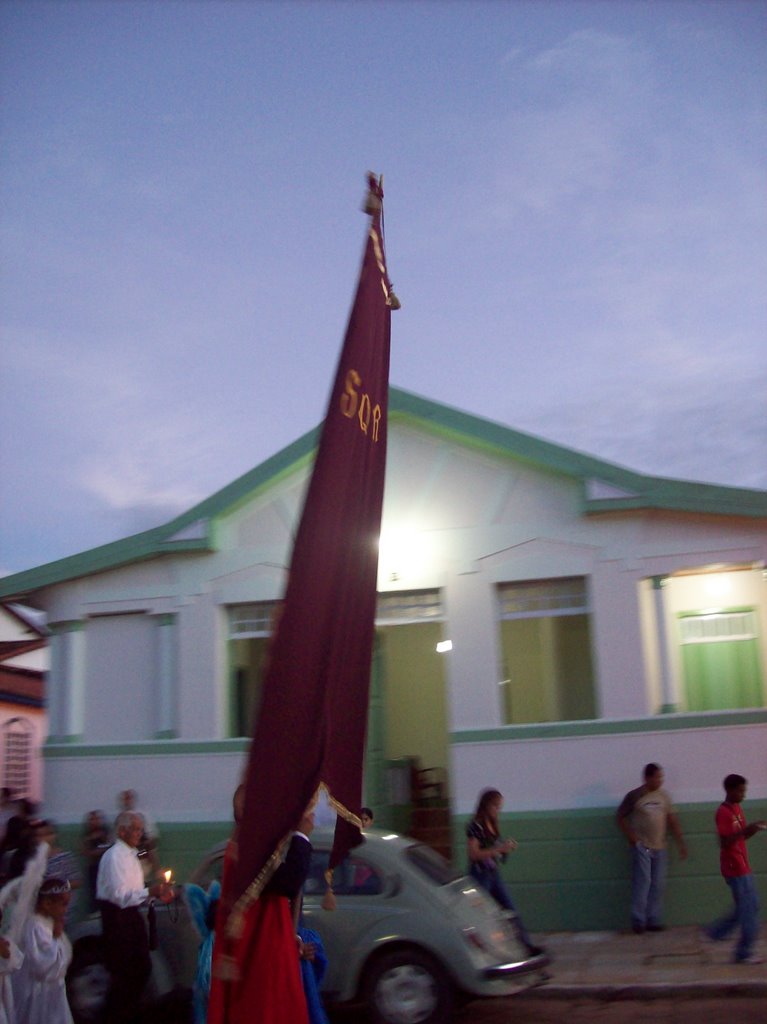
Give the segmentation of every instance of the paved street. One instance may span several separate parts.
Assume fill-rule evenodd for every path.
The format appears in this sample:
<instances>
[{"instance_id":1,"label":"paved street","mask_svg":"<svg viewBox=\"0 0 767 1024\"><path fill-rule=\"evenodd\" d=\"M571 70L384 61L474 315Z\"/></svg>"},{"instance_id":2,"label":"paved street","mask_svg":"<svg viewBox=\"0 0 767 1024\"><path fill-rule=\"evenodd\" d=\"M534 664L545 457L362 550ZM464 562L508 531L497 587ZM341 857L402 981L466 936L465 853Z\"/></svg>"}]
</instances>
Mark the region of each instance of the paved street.
<instances>
[{"instance_id":1,"label":"paved street","mask_svg":"<svg viewBox=\"0 0 767 1024\"><path fill-rule=\"evenodd\" d=\"M686 926L639 937L630 933L612 932L549 933L538 937L552 957L547 985L508 999L475 1000L454 1013L453 1024L621 1024L733 1024L767 1024L767 965L747 967L731 964L731 945L704 943L696 926ZM333 1013L332 1024L368 1024L360 1010ZM756 951L765 956L764 941Z\"/></svg>"},{"instance_id":2,"label":"paved street","mask_svg":"<svg viewBox=\"0 0 767 1024\"><path fill-rule=\"evenodd\" d=\"M459 1014L455 1014L455 1024L558 1024L674 1024L689 1024L692 1020L706 1024L732 1024L734 1019L740 1024L764 1024L766 1011L763 998L731 997L724 996L697 999L671 998L644 1000L559 999L527 998L523 997L506 1001L496 1000L486 1003L472 1003Z\"/></svg>"},{"instance_id":3,"label":"paved street","mask_svg":"<svg viewBox=\"0 0 767 1024\"><path fill-rule=\"evenodd\" d=\"M723 995L703 998L671 998L636 1000L616 1000L576 998L572 999L552 999L519 997L507 1000L474 1001L454 1014L454 1024L578 1024L689 1024L692 1020L706 1024L732 1024L734 1019L740 1024L765 1024L765 999ZM366 1024L366 1017L359 1011L347 1011L331 1014L331 1024Z\"/></svg>"}]
</instances>

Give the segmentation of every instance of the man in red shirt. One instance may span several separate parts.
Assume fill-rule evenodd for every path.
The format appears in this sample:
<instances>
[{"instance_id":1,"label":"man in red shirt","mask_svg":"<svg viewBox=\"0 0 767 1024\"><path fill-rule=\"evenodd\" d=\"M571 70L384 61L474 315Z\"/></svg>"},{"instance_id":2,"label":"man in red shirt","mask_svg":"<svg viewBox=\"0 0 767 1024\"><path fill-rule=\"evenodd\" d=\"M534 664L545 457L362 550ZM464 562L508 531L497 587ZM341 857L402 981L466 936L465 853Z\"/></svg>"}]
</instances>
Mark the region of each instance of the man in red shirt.
<instances>
[{"instance_id":1,"label":"man in red shirt","mask_svg":"<svg viewBox=\"0 0 767 1024\"><path fill-rule=\"evenodd\" d=\"M739 924L740 937L736 947L734 959L736 963L749 964L761 964L764 960L753 952L759 929L759 902L754 878L749 864L746 841L759 831L767 828L767 821L759 821L747 825L740 805L746 794L747 780L739 774L730 774L723 780L726 798L716 812L716 826L720 844L720 864L721 872L732 893L734 904L733 911L704 930L707 936L715 941L724 940Z\"/></svg>"}]
</instances>

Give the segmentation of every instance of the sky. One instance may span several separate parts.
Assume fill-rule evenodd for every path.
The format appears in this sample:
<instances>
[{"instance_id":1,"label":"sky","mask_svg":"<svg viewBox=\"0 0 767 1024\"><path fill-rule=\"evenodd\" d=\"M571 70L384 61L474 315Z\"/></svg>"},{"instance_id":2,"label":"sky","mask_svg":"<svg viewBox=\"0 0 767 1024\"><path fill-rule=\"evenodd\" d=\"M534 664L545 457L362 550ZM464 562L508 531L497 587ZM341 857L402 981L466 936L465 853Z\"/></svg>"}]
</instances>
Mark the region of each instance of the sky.
<instances>
[{"instance_id":1,"label":"sky","mask_svg":"<svg viewBox=\"0 0 767 1024\"><path fill-rule=\"evenodd\" d=\"M360 210L367 170L384 175L387 267L403 308L392 316L391 383L428 398L649 474L767 489L767 2L546 2L157 2L4 0L0 11L0 573L30 568L163 523L254 467L321 421L357 278L367 223Z\"/></svg>"}]
</instances>

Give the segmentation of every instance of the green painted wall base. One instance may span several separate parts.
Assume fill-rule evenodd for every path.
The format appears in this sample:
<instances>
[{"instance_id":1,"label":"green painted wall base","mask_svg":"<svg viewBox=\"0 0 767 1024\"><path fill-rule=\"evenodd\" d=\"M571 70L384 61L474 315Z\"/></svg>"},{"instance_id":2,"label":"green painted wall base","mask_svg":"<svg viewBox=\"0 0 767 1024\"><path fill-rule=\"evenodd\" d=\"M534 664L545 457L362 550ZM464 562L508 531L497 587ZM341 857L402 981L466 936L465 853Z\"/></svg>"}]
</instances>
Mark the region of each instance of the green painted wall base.
<instances>
[{"instance_id":1,"label":"green painted wall base","mask_svg":"<svg viewBox=\"0 0 767 1024\"><path fill-rule=\"evenodd\" d=\"M587 930L607 930L629 928L631 853L615 822L615 807L574 811L529 812L502 816L502 834L514 837L520 845L501 870L521 917L532 931ZM713 822L716 804L676 806L689 851L688 859L681 862L672 838L665 904L665 923L672 926L708 922L730 909L731 895L719 872L719 853ZM763 915L767 904L767 834L759 833L749 841L750 862L759 888ZM453 843L455 867L465 868L465 828L468 817L453 817ZM743 807L749 819L748 803Z\"/></svg>"},{"instance_id":2,"label":"green painted wall base","mask_svg":"<svg viewBox=\"0 0 767 1024\"><path fill-rule=\"evenodd\" d=\"M190 875L214 845L229 838L231 834L231 825L224 822L214 823L160 823L159 859L162 869L172 869L174 880L181 882L187 881ZM78 825L61 825L58 830L59 842L62 848L80 854L81 832Z\"/></svg>"},{"instance_id":3,"label":"green painted wall base","mask_svg":"<svg viewBox=\"0 0 767 1024\"><path fill-rule=\"evenodd\" d=\"M573 811L530 812L502 816L502 833L516 838L520 846L503 867L503 874L521 915L532 931L623 929L629 927L630 873L630 850L615 823L614 807ZM731 896L719 873L718 846L712 823L716 804L701 805L679 805L677 809L689 849L688 860L681 862L672 839L669 875L665 899L666 923L672 926L708 922L729 909ZM159 859L163 868L172 868L176 880L185 881L213 845L228 838L232 827L227 823L160 823ZM767 904L767 833L758 833L748 843L751 864L757 879L763 911ZM468 817L453 817L454 866L465 869L465 828ZM79 826L60 826L60 842L64 849L80 851ZM745 804L747 818L757 817L756 809L751 813Z\"/></svg>"}]
</instances>

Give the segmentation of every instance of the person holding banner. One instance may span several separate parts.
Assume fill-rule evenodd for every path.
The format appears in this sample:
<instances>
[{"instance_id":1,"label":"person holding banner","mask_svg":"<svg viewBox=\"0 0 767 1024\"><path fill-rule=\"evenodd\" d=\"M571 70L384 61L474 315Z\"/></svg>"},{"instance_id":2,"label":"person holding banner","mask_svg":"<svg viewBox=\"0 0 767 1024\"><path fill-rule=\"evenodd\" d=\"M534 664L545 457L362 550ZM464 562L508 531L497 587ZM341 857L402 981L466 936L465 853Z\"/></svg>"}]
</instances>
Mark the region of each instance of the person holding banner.
<instances>
[{"instance_id":1,"label":"person holding banner","mask_svg":"<svg viewBox=\"0 0 767 1024\"><path fill-rule=\"evenodd\" d=\"M386 269L383 223L383 180L370 173L363 209L369 220L359 278L294 541L278 627L273 634L246 768L243 811L237 833L236 857L230 858L223 882L214 949L211 1024L305 1024L307 1019L295 950L289 957L288 904L270 883L287 844L286 864L301 851L301 832L307 837L306 810L324 790L336 818L333 843L326 874L328 889L322 907L332 906L332 871L362 839L357 809L361 806L366 724L377 599L378 551L385 475L391 311L400 307ZM297 835L285 840L303 814Z\"/></svg>"},{"instance_id":2,"label":"person holding banner","mask_svg":"<svg viewBox=\"0 0 767 1024\"><path fill-rule=\"evenodd\" d=\"M307 808L290 840L285 856L260 895L243 913L238 937L233 941L225 931L226 916L233 911L220 901L216 925L211 986L208 1008L208 1024L249 1024L256 1019L259 1024L309 1024L307 1004L302 981L298 941L290 903L300 893L309 868L312 848L309 837L314 827L314 811ZM240 784L235 792L233 803L235 830L225 852L223 888L226 892L227 878L238 858L238 835L244 806L245 786Z\"/></svg>"}]
</instances>

